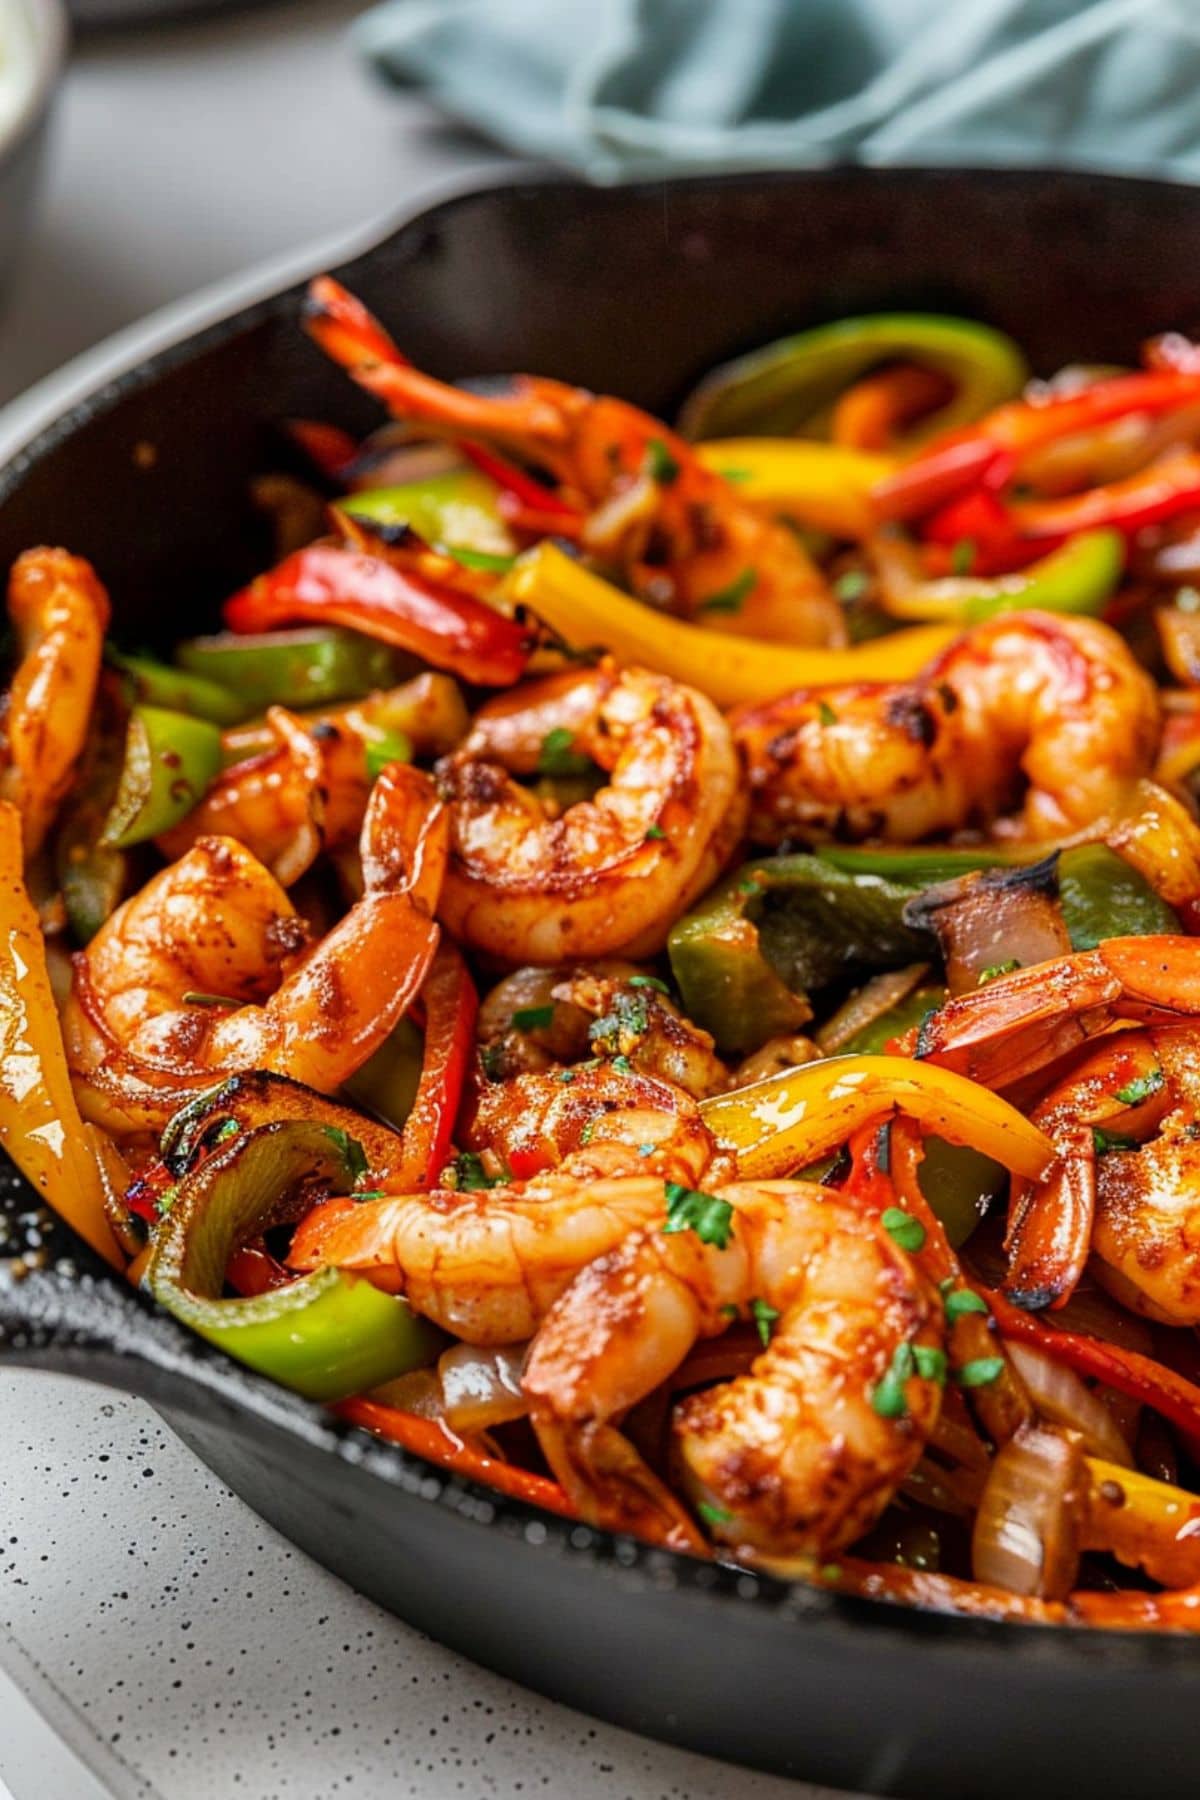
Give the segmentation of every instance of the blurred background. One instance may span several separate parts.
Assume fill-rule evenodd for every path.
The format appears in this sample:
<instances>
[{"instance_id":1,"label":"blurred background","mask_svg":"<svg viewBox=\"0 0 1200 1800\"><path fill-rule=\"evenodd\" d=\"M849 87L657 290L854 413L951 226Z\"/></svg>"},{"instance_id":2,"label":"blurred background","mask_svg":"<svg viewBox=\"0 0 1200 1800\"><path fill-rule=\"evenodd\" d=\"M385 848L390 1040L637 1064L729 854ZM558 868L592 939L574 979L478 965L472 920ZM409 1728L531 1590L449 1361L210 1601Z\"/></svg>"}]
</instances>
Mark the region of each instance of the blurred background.
<instances>
[{"instance_id":1,"label":"blurred background","mask_svg":"<svg viewBox=\"0 0 1200 1800\"><path fill-rule=\"evenodd\" d=\"M196 0L70 0L76 42L68 58L61 34L64 0L0 0L0 289L0 404L83 348L167 301L293 248L387 214L428 184L505 150L556 161L601 181L690 170L791 165L852 156L874 161L1043 162L1200 175L1200 7L1195 0L381 0L278 0L247 8Z\"/></svg>"}]
</instances>

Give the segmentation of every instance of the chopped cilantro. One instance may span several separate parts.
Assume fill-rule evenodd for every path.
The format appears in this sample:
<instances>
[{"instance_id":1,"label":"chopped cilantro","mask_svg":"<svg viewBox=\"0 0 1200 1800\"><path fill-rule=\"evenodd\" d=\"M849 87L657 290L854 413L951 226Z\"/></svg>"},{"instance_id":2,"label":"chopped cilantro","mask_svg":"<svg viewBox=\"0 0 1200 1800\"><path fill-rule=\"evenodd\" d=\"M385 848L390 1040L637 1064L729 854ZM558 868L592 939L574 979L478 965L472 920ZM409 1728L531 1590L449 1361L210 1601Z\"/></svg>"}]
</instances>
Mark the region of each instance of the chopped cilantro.
<instances>
[{"instance_id":1,"label":"chopped cilantro","mask_svg":"<svg viewBox=\"0 0 1200 1800\"><path fill-rule=\"evenodd\" d=\"M1135 1139L1110 1133L1098 1128L1093 1128L1093 1142L1096 1155L1100 1156L1114 1152L1129 1151L1135 1150L1139 1147Z\"/></svg>"},{"instance_id":2,"label":"chopped cilantro","mask_svg":"<svg viewBox=\"0 0 1200 1800\"><path fill-rule=\"evenodd\" d=\"M702 1242L723 1250L728 1244L732 1230L733 1206L722 1198L689 1188L677 1183L666 1183L667 1221L664 1230L670 1234L692 1229Z\"/></svg>"},{"instance_id":3,"label":"chopped cilantro","mask_svg":"<svg viewBox=\"0 0 1200 1800\"><path fill-rule=\"evenodd\" d=\"M916 1372L920 1378L943 1385L946 1379L947 1361L946 1353L940 1348L918 1344L913 1346L913 1350Z\"/></svg>"},{"instance_id":4,"label":"chopped cilantro","mask_svg":"<svg viewBox=\"0 0 1200 1800\"><path fill-rule=\"evenodd\" d=\"M365 748L365 759L368 780L375 781L385 768L395 762L410 762L412 755L411 743L402 733L387 732L379 739L367 744Z\"/></svg>"},{"instance_id":5,"label":"chopped cilantro","mask_svg":"<svg viewBox=\"0 0 1200 1800\"><path fill-rule=\"evenodd\" d=\"M622 1075L631 1075L633 1071L629 1058L623 1054L617 1054L612 1060L611 1065L614 1071Z\"/></svg>"},{"instance_id":6,"label":"chopped cilantro","mask_svg":"<svg viewBox=\"0 0 1200 1800\"><path fill-rule=\"evenodd\" d=\"M178 1195L178 1184L173 1184L162 1191L155 1201L155 1210L160 1218L166 1217L171 1210Z\"/></svg>"},{"instance_id":7,"label":"chopped cilantro","mask_svg":"<svg viewBox=\"0 0 1200 1800\"><path fill-rule=\"evenodd\" d=\"M640 1157L645 1158L651 1156L655 1151L657 1147L654 1143L642 1143L637 1148L637 1152Z\"/></svg>"},{"instance_id":8,"label":"chopped cilantro","mask_svg":"<svg viewBox=\"0 0 1200 1800\"><path fill-rule=\"evenodd\" d=\"M840 602L851 603L862 598L868 589L868 578L866 572L860 569L848 569L838 577L833 586L834 595Z\"/></svg>"},{"instance_id":9,"label":"chopped cilantro","mask_svg":"<svg viewBox=\"0 0 1200 1800\"><path fill-rule=\"evenodd\" d=\"M734 1516L726 1510L702 1500L696 1503L696 1511L700 1518L706 1523L712 1526L719 1526L731 1523Z\"/></svg>"},{"instance_id":10,"label":"chopped cilantro","mask_svg":"<svg viewBox=\"0 0 1200 1800\"><path fill-rule=\"evenodd\" d=\"M588 1034L590 1046L603 1055L614 1056L621 1052L627 1053L647 1030L649 1023L649 1014L646 999L640 994L618 991L613 997L609 1011L591 1023Z\"/></svg>"},{"instance_id":11,"label":"chopped cilantro","mask_svg":"<svg viewBox=\"0 0 1200 1800\"><path fill-rule=\"evenodd\" d=\"M731 1321L737 1321L740 1317L740 1309L735 1303L726 1303L719 1308L720 1316Z\"/></svg>"},{"instance_id":12,"label":"chopped cilantro","mask_svg":"<svg viewBox=\"0 0 1200 1800\"><path fill-rule=\"evenodd\" d=\"M985 967L981 972L977 981L977 986L982 986L1017 970L1022 966L1018 959L1013 958L1003 962Z\"/></svg>"},{"instance_id":13,"label":"chopped cilantro","mask_svg":"<svg viewBox=\"0 0 1200 1800\"><path fill-rule=\"evenodd\" d=\"M630 988L641 988L652 989L665 995L669 995L669 988L666 982L657 977L641 974L636 974L629 977L627 984Z\"/></svg>"},{"instance_id":14,"label":"chopped cilantro","mask_svg":"<svg viewBox=\"0 0 1200 1800\"><path fill-rule=\"evenodd\" d=\"M1135 1106L1151 1097L1162 1089L1165 1079L1161 1068L1155 1066L1145 1074L1134 1079L1117 1091L1115 1098L1123 1105Z\"/></svg>"},{"instance_id":15,"label":"chopped cilantro","mask_svg":"<svg viewBox=\"0 0 1200 1800\"><path fill-rule=\"evenodd\" d=\"M995 1381L1003 1371L1005 1366L1003 1357L992 1357L975 1359L964 1364L957 1372L955 1378L960 1387L974 1388L988 1385Z\"/></svg>"},{"instance_id":16,"label":"chopped cilantro","mask_svg":"<svg viewBox=\"0 0 1200 1800\"><path fill-rule=\"evenodd\" d=\"M988 1309L987 1304L979 1294L968 1288L964 1288L944 1294L944 1309L947 1323L952 1325L964 1316L975 1314L987 1315Z\"/></svg>"},{"instance_id":17,"label":"chopped cilantro","mask_svg":"<svg viewBox=\"0 0 1200 1800\"><path fill-rule=\"evenodd\" d=\"M581 1146L585 1146L589 1145L592 1139L597 1121L594 1118L586 1122L580 1134L580 1142Z\"/></svg>"},{"instance_id":18,"label":"chopped cilantro","mask_svg":"<svg viewBox=\"0 0 1200 1800\"><path fill-rule=\"evenodd\" d=\"M780 1316L779 1310L760 1298L754 1298L750 1304L751 1315L764 1348L768 1346L771 1340L773 1326Z\"/></svg>"},{"instance_id":19,"label":"chopped cilantro","mask_svg":"<svg viewBox=\"0 0 1200 1800\"><path fill-rule=\"evenodd\" d=\"M751 877L740 879L738 886L741 893L750 896L760 895L763 891L762 884L757 880Z\"/></svg>"},{"instance_id":20,"label":"chopped cilantro","mask_svg":"<svg viewBox=\"0 0 1200 1800\"><path fill-rule=\"evenodd\" d=\"M380 1199L386 1197L386 1191L382 1189L359 1190L356 1189L351 1197L356 1202L364 1202L370 1200Z\"/></svg>"},{"instance_id":21,"label":"chopped cilantro","mask_svg":"<svg viewBox=\"0 0 1200 1800\"><path fill-rule=\"evenodd\" d=\"M646 841L661 841L666 839L666 832L659 824L653 823L645 830L644 837Z\"/></svg>"},{"instance_id":22,"label":"chopped cilantro","mask_svg":"<svg viewBox=\"0 0 1200 1800\"><path fill-rule=\"evenodd\" d=\"M239 1134L241 1127L236 1118L230 1117L220 1122L214 1132L213 1143L218 1144L226 1142Z\"/></svg>"},{"instance_id":23,"label":"chopped cilantro","mask_svg":"<svg viewBox=\"0 0 1200 1800\"><path fill-rule=\"evenodd\" d=\"M824 726L830 726L837 723L837 715L834 709L823 699L818 701L817 711L820 723Z\"/></svg>"},{"instance_id":24,"label":"chopped cilantro","mask_svg":"<svg viewBox=\"0 0 1200 1800\"><path fill-rule=\"evenodd\" d=\"M976 560L977 548L974 540L966 537L957 541L952 548L950 562L952 573L958 576L964 576L970 573Z\"/></svg>"},{"instance_id":25,"label":"chopped cilantro","mask_svg":"<svg viewBox=\"0 0 1200 1800\"><path fill-rule=\"evenodd\" d=\"M896 1346L889 1368L873 1389L871 1397L872 1407L879 1416L892 1419L904 1418L908 1411L904 1385L915 1371L914 1348L906 1341Z\"/></svg>"},{"instance_id":26,"label":"chopped cilantro","mask_svg":"<svg viewBox=\"0 0 1200 1800\"><path fill-rule=\"evenodd\" d=\"M563 1084L570 1084L574 1078L574 1070L570 1068L565 1068L559 1071L557 1079Z\"/></svg>"},{"instance_id":27,"label":"chopped cilantro","mask_svg":"<svg viewBox=\"0 0 1200 1800\"><path fill-rule=\"evenodd\" d=\"M668 485L676 479L680 472L680 464L661 439L655 438L647 442L645 454L646 470L655 481L663 485Z\"/></svg>"},{"instance_id":28,"label":"chopped cilantro","mask_svg":"<svg viewBox=\"0 0 1200 1800\"><path fill-rule=\"evenodd\" d=\"M740 612L743 603L757 584L758 576L756 571L748 568L744 570L727 585L700 602L699 611L733 614Z\"/></svg>"},{"instance_id":29,"label":"chopped cilantro","mask_svg":"<svg viewBox=\"0 0 1200 1800\"><path fill-rule=\"evenodd\" d=\"M341 1152L346 1162L349 1173L354 1181L367 1172L369 1166L367 1157L361 1143L342 1128L328 1125L325 1132Z\"/></svg>"},{"instance_id":30,"label":"chopped cilantro","mask_svg":"<svg viewBox=\"0 0 1200 1800\"><path fill-rule=\"evenodd\" d=\"M532 1031L550 1026L553 1022L555 1009L553 1003L540 1006L518 1009L511 1015L511 1025L519 1031Z\"/></svg>"},{"instance_id":31,"label":"chopped cilantro","mask_svg":"<svg viewBox=\"0 0 1200 1800\"><path fill-rule=\"evenodd\" d=\"M504 1184L508 1177L504 1171L494 1175L488 1173L479 1154L472 1151L463 1151L455 1158L454 1167L457 1179L456 1184L460 1191L470 1191L490 1189Z\"/></svg>"},{"instance_id":32,"label":"chopped cilantro","mask_svg":"<svg viewBox=\"0 0 1200 1800\"><path fill-rule=\"evenodd\" d=\"M201 991L187 990L182 996L184 1004L215 1008L227 1008L236 1009L242 1006L243 1002L233 997Z\"/></svg>"},{"instance_id":33,"label":"chopped cilantro","mask_svg":"<svg viewBox=\"0 0 1200 1800\"><path fill-rule=\"evenodd\" d=\"M882 1213L880 1222L896 1244L905 1251L918 1252L926 1242L926 1230L920 1221L900 1207L889 1207Z\"/></svg>"},{"instance_id":34,"label":"chopped cilantro","mask_svg":"<svg viewBox=\"0 0 1200 1800\"><path fill-rule=\"evenodd\" d=\"M542 739L537 766L538 775L550 778L561 778L588 774L593 766L591 759L573 749L574 735L567 727L555 727Z\"/></svg>"}]
</instances>

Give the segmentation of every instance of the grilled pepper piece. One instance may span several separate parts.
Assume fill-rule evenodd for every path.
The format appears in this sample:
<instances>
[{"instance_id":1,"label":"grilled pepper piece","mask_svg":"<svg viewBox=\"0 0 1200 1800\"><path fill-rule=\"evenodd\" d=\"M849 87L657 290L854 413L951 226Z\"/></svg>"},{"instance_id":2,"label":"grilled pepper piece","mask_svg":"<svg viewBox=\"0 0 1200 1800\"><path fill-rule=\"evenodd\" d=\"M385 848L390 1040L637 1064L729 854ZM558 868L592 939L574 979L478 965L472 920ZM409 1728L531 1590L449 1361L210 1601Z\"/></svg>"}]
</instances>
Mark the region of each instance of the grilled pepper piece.
<instances>
[{"instance_id":1,"label":"grilled pepper piece","mask_svg":"<svg viewBox=\"0 0 1200 1800\"><path fill-rule=\"evenodd\" d=\"M101 834L101 843L121 850L160 835L184 817L199 802L222 767L220 730L208 721L164 709L139 705L132 708L126 733L123 766L113 801Z\"/></svg>"},{"instance_id":2,"label":"grilled pepper piece","mask_svg":"<svg viewBox=\"0 0 1200 1800\"><path fill-rule=\"evenodd\" d=\"M993 578L952 576L928 580L914 570L908 546L884 534L876 538L872 547L884 609L895 619L969 625L1018 609L1099 616L1120 581L1125 559L1124 541L1117 531L1101 530L1082 533L1018 572Z\"/></svg>"},{"instance_id":3,"label":"grilled pepper piece","mask_svg":"<svg viewBox=\"0 0 1200 1800\"><path fill-rule=\"evenodd\" d=\"M290 1120L262 1127L212 1155L178 1185L174 1201L158 1231L142 1281L157 1302L183 1323L254 1369L315 1400L329 1401L367 1390L434 1359L443 1339L401 1301L342 1271L327 1267L251 1298L223 1298L225 1271L232 1251L270 1227L300 1215L316 1196L330 1191L350 1195L363 1162L360 1148L348 1135L314 1123Z\"/></svg>"},{"instance_id":4,"label":"grilled pepper piece","mask_svg":"<svg viewBox=\"0 0 1200 1800\"><path fill-rule=\"evenodd\" d=\"M719 367L704 379L684 407L680 427L691 438L708 438L751 433L788 436L809 427L846 387L876 366L899 359L946 375L954 386L954 397L906 436L912 446L973 421L1019 391L1028 375L1024 357L1010 338L984 325L950 316L914 313L886 313L839 320L783 339Z\"/></svg>"},{"instance_id":5,"label":"grilled pepper piece","mask_svg":"<svg viewBox=\"0 0 1200 1800\"><path fill-rule=\"evenodd\" d=\"M238 634L228 632L185 640L175 652L184 669L235 695L240 709L233 724L276 704L293 709L360 699L377 688L391 687L397 679L397 657L390 648L356 633L331 627Z\"/></svg>"},{"instance_id":6,"label":"grilled pepper piece","mask_svg":"<svg viewBox=\"0 0 1200 1800\"><path fill-rule=\"evenodd\" d=\"M517 547L499 511L497 485L475 469L453 470L418 481L353 493L339 503L340 510L354 518L393 529L406 525L427 544L472 568L503 570L509 565Z\"/></svg>"},{"instance_id":7,"label":"grilled pepper piece","mask_svg":"<svg viewBox=\"0 0 1200 1800\"><path fill-rule=\"evenodd\" d=\"M122 675L131 701L185 713L223 726L242 722L256 708L247 705L241 697L215 679L158 662L151 657L127 655L108 645L105 660Z\"/></svg>"},{"instance_id":8,"label":"grilled pepper piece","mask_svg":"<svg viewBox=\"0 0 1200 1800\"><path fill-rule=\"evenodd\" d=\"M868 874L853 876L814 855L798 854L751 863L738 870L674 927L667 942L671 965L688 1016L713 1034L721 1051L746 1055L772 1036L795 1030L813 1015L808 992L820 989L851 969L889 967L927 958L933 945L929 935L903 925L902 910L915 890Z\"/></svg>"}]
</instances>

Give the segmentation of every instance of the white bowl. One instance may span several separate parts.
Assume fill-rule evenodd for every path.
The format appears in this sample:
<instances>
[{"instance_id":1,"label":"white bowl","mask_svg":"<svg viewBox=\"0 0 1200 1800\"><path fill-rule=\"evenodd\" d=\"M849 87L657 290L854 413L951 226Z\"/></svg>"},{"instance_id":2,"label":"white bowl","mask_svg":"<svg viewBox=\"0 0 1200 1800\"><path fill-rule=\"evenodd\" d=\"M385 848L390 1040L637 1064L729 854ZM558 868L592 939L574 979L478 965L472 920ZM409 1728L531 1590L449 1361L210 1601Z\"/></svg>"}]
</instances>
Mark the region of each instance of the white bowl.
<instances>
[{"instance_id":1,"label":"white bowl","mask_svg":"<svg viewBox=\"0 0 1200 1800\"><path fill-rule=\"evenodd\" d=\"M41 168L51 114L65 60L68 38L66 15L60 0L0 0L0 296L18 261L19 249L29 222Z\"/></svg>"}]
</instances>

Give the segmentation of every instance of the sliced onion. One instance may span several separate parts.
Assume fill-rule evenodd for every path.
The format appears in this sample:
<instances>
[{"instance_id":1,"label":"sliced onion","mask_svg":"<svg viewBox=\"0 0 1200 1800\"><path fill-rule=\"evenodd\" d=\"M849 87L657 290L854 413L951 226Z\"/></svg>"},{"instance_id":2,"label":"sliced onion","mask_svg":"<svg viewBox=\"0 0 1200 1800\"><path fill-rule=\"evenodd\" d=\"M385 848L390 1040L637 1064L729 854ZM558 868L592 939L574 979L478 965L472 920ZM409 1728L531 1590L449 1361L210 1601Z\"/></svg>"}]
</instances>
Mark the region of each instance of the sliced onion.
<instances>
[{"instance_id":1,"label":"sliced onion","mask_svg":"<svg viewBox=\"0 0 1200 1800\"><path fill-rule=\"evenodd\" d=\"M817 1045L827 1055L835 1054L856 1036L901 1003L922 982L929 970L928 963L914 963L898 970L886 971L874 977L854 992L814 1034Z\"/></svg>"},{"instance_id":2,"label":"sliced onion","mask_svg":"<svg viewBox=\"0 0 1200 1800\"><path fill-rule=\"evenodd\" d=\"M1058 892L1054 861L1050 859L1027 867L990 869L951 880L926 890L905 905L904 922L935 932L945 961L947 985L952 996L970 992L995 969L1014 966L1025 968L1070 954L1071 945L1057 896Z\"/></svg>"},{"instance_id":3,"label":"sliced onion","mask_svg":"<svg viewBox=\"0 0 1200 1800\"><path fill-rule=\"evenodd\" d=\"M525 1415L530 1408L521 1388L521 1375L525 1357L526 1345L483 1348L461 1343L442 1353L437 1366L443 1397L442 1419L455 1432L480 1432Z\"/></svg>"},{"instance_id":4,"label":"sliced onion","mask_svg":"<svg viewBox=\"0 0 1200 1800\"><path fill-rule=\"evenodd\" d=\"M1069 1427L1078 1432L1090 1453L1112 1462L1132 1467L1132 1458L1129 1447L1104 1401L1072 1370L1035 1346L1010 1340L1006 1344L1007 1353L1027 1387L1039 1413L1051 1422Z\"/></svg>"},{"instance_id":5,"label":"sliced onion","mask_svg":"<svg viewBox=\"0 0 1200 1800\"><path fill-rule=\"evenodd\" d=\"M977 1580L1025 1597L1063 1599L1075 1584L1079 1561L1078 1520L1087 1483L1081 1440L1048 1427L1026 1425L998 1452L981 1497L972 1540L972 1571Z\"/></svg>"}]
</instances>

